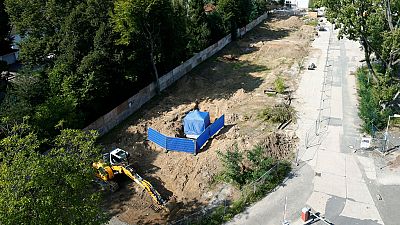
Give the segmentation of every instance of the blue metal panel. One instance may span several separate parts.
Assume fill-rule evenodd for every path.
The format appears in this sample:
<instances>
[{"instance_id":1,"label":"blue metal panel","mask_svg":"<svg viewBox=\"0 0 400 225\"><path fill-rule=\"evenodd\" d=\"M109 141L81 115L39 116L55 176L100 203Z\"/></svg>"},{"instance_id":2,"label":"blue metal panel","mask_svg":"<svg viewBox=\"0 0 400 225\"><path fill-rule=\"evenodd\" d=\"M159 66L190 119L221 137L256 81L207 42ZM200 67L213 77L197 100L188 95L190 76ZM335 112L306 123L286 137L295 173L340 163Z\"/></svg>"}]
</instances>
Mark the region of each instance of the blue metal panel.
<instances>
[{"instance_id":1,"label":"blue metal panel","mask_svg":"<svg viewBox=\"0 0 400 225\"><path fill-rule=\"evenodd\" d=\"M207 141L210 137L210 125L196 140L196 146L197 150L200 150L201 148Z\"/></svg>"},{"instance_id":2,"label":"blue metal panel","mask_svg":"<svg viewBox=\"0 0 400 225\"><path fill-rule=\"evenodd\" d=\"M152 141L153 142L163 148L166 148L167 144L167 138L166 136L151 128L149 128L148 131L148 140Z\"/></svg>"},{"instance_id":3,"label":"blue metal panel","mask_svg":"<svg viewBox=\"0 0 400 225\"><path fill-rule=\"evenodd\" d=\"M177 151L190 153L195 154L196 152L196 150L195 141L190 139L177 138L167 137L167 144L166 146L167 150Z\"/></svg>"},{"instance_id":4,"label":"blue metal panel","mask_svg":"<svg viewBox=\"0 0 400 225\"><path fill-rule=\"evenodd\" d=\"M221 117L217 119L214 123L210 125L210 137L214 136L217 133L224 127L224 115L221 116Z\"/></svg>"}]
</instances>

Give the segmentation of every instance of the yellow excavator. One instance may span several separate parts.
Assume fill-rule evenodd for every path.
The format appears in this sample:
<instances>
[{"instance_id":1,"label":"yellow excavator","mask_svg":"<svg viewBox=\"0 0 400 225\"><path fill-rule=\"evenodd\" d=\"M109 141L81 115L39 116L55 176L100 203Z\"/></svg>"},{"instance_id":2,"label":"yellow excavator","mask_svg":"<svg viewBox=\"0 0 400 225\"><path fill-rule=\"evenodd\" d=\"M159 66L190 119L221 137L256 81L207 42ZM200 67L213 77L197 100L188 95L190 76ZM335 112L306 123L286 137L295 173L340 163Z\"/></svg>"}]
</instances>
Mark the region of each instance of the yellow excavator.
<instances>
[{"instance_id":1,"label":"yellow excavator","mask_svg":"<svg viewBox=\"0 0 400 225\"><path fill-rule=\"evenodd\" d=\"M144 179L137 173L135 171L132 165L129 164L129 153L124 150L118 148L113 150L109 153L103 155L103 161L93 163L93 167L97 170L96 176L100 179L100 183L103 188L115 192L118 188L118 184L112 179L118 174L124 174L127 176L144 189L150 196L155 204L156 204L154 209L158 210L162 208L166 209L166 202L161 196L158 192L148 181Z\"/></svg>"}]
</instances>

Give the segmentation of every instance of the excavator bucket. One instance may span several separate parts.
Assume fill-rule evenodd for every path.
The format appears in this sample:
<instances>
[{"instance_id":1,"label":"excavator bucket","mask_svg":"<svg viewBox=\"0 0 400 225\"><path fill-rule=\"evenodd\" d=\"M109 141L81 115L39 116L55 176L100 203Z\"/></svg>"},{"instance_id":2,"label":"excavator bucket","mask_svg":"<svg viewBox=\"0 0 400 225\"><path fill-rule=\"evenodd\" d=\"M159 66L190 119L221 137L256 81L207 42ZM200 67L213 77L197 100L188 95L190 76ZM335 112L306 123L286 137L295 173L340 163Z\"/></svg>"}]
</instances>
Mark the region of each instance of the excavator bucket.
<instances>
[{"instance_id":1,"label":"excavator bucket","mask_svg":"<svg viewBox=\"0 0 400 225\"><path fill-rule=\"evenodd\" d=\"M168 201L164 204L164 210L169 213L170 212L171 212L176 208L177 204L176 196L171 196L173 197L170 197Z\"/></svg>"}]
</instances>

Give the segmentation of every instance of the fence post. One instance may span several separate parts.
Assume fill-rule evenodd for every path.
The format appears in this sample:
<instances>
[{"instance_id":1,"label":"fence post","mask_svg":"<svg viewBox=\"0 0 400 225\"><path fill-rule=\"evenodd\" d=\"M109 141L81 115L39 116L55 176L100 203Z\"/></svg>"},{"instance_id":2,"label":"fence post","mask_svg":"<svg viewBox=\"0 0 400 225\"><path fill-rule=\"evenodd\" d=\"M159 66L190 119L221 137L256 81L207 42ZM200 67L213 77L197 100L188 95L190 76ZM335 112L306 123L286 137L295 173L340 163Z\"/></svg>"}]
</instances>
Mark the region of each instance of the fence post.
<instances>
[{"instance_id":1,"label":"fence post","mask_svg":"<svg viewBox=\"0 0 400 225\"><path fill-rule=\"evenodd\" d=\"M226 212L226 199L224 199L224 210L223 217L225 216ZM223 219L224 218L222 218L222 219Z\"/></svg>"},{"instance_id":2,"label":"fence post","mask_svg":"<svg viewBox=\"0 0 400 225\"><path fill-rule=\"evenodd\" d=\"M297 147L295 159L296 166L299 166L299 158L298 160L299 156L300 147Z\"/></svg>"},{"instance_id":3,"label":"fence post","mask_svg":"<svg viewBox=\"0 0 400 225\"><path fill-rule=\"evenodd\" d=\"M278 161L277 165L276 163L275 176L278 177L278 174L280 162Z\"/></svg>"}]
</instances>

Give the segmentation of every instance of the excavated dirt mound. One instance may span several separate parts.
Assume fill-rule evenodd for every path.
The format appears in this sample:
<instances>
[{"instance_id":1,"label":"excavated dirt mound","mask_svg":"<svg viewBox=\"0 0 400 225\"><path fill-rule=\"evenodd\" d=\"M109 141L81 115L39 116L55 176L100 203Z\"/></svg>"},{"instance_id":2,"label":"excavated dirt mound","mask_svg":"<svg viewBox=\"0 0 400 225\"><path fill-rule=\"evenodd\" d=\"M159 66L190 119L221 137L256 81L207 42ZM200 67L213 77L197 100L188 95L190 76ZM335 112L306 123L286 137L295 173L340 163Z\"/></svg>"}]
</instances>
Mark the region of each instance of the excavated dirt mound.
<instances>
[{"instance_id":1,"label":"excavated dirt mound","mask_svg":"<svg viewBox=\"0 0 400 225\"><path fill-rule=\"evenodd\" d=\"M304 24L303 20L299 17L297 16L293 16L286 20L282 20L276 23L276 26L284 28L290 28L292 29L297 28L297 29L303 26Z\"/></svg>"},{"instance_id":2,"label":"excavated dirt mound","mask_svg":"<svg viewBox=\"0 0 400 225\"><path fill-rule=\"evenodd\" d=\"M133 164L139 174L152 183L164 198L176 197L176 205L170 213L156 212L151 209L152 201L143 191L125 177L117 178L122 187L118 192L108 196L105 206L121 220L130 224L164 224L179 217L183 214L205 206L222 191L227 198L234 198L237 194L234 188L225 189L218 186L210 186L214 176L222 169L216 151L225 151L235 145L243 150L247 150L260 143L271 149L271 156L285 158L292 154L294 138L294 127L287 127L284 134L273 134L277 126L261 121L257 116L262 109L282 101L281 97L265 95L264 91L273 87L277 76L284 78L288 90L295 90L301 63L308 53L310 40L313 38L312 27L304 26L298 17L291 17L285 20L273 19L260 25L240 40L229 45L218 55L210 59L184 77L154 100L147 104L138 112L117 128L104 137L102 141L108 150L118 146L130 152ZM165 153L164 150L147 141L147 129L151 127L169 136L181 136L182 120L186 113L193 109L197 98L200 110L209 112L212 121L225 113L226 127L213 139L209 141L201 152L195 156L189 154L174 152ZM226 55L234 55L236 60L226 60Z\"/></svg>"},{"instance_id":3,"label":"excavated dirt mound","mask_svg":"<svg viewBox=\"0 0 400 225\"><path fill-rule=\"evenodd\" d=\"M271 133L269 136L257 145L264 147L262 148L267 149L267 156L279 159L286 159L290 158L293 154L293 150L295 146L294 136L289 136L283 133Z\"/></svg>"},{"instance_id":4,"label":"excavated dirt mound","mask_svg":"<svg viewBox=\"0 0 400 225\"><path fill-rule=\"evenodd\" d=\"M391 169L398 168L400 167L400 155L398 156L394 159L394 160L389 163Z\"/></svg>"}]
</instances>

